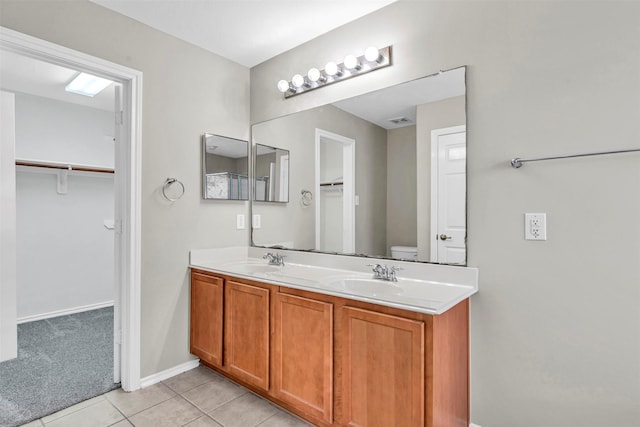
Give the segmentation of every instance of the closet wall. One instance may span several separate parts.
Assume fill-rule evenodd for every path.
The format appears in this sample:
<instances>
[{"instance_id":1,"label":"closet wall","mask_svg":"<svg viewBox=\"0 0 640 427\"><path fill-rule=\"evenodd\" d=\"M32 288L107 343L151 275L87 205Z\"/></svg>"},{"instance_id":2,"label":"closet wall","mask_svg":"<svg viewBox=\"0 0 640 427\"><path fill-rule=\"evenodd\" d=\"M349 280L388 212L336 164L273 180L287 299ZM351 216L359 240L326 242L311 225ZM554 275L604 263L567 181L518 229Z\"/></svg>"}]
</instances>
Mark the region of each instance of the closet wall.
<instances>
[{"instance_id":1,"label":"closet wall","mask_svg":"<svg viewBox=\"0 0 640 427\"><path fill-rule=\"evenodd\" d=\"M114 230L107 228L113 220L114 193L113 174L89 172L69 172L67 194L57 194L57 170L18 166L16 176L17 245L17 317L20 322L101 306L112 303L114 286ZM35 96L16 93L16 160L64 163L114 168L114 120L112 112L95 109Z\"/></svg>"}]
</instances>

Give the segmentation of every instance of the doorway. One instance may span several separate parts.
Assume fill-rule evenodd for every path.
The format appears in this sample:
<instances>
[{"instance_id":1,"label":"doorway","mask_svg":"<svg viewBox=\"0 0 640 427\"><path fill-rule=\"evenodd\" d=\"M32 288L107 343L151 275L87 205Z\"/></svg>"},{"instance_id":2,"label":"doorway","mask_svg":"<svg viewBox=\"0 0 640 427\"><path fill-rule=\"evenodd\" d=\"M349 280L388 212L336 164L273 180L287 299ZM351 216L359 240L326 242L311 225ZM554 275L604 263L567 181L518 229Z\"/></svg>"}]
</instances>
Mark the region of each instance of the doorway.
<instances>
[{"instance_id":1,"label":"doorway","mask_svg":"<svg viewBox=\"0 0 640 427\"><path fill-rule=\"evenodd\" d=\"M451 264L466 264L466 125L436 129L431 132L431 262Z\"/></svg>"},{"instance_id":2,"label":"doorway","mask_svg":"<svg viewBox=\"0 0 640 427\"><path fill-rule=\"evenodd\" d=\"M317 195L315 218L315 249L323 251L350 253L355 253L355 140L347 137L320 129L316 129L315 138L315 191Z\"/></svg>"},{"instance_id":3,"label":"doorway","mask_svg":"<svg viewBox=\"0 0 640 427\"><path fill-rule=\"evenodd\" d=\"M138 71L8 29L0 27L0 54L7 52L99 76L120 84L122 88L121 106L116 112L115 151L114 198L115 204L113 225L115 246L114 268L114 278L117 284L114 297L114 352L117 356L114 368L114 379L119 379L124 390L131 391L140 388L140 226L141 115L141 103L142 73ZM11 256L15 257L15 246L2 245L2 259L3 273L12 268L14 280L2 281L2 295L13 295L13 301L3 299L2 304L15 306L15 265L11 265ZM10 209L15 209L15 188L11 189L3 180L1 191L3 195L13 193L14 201L2 205L1 218L11 218ZM12 318L0 317L0 332L16 329L15 310ZM2 173L7 173L8 162L4 162ZM15 232L15 223L6 225ZM15 164L12 159L13 168L11 172L15 175Z\"/></svg>"}]
</instances>

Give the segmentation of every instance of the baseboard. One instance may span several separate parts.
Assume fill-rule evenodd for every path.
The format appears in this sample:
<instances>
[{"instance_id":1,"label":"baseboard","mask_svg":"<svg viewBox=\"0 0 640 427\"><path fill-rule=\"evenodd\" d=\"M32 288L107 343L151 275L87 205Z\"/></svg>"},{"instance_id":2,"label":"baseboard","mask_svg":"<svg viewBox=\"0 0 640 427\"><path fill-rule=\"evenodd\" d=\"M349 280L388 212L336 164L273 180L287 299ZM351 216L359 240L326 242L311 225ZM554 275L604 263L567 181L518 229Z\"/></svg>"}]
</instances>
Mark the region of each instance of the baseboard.
<instances>
[{"instance_id":1,"label":"baseboard","mask_svg":"<svg viewBox=\"0 0 640 427\"><path fill-rule=\"evenodd\" d=\"M140 379L140 383L141 389L152 385L172 377L192 369L198 367L200 363L200 359L195 359L176 366L149 376Z\"/></svg>"},{"instance_id":2,"label":"baseboard","mask_svg":"<svg viewBox=\"0 0 640 427\"><path fill-rule=\"evenodd\" d=\"M473 423L470 423L469 427L482 427L478 425Z\"/></svg>"},{"instance_id":3,"label":"baseboard","mask_svg":"<svg viewBox=\"0 0 640 427\"><path fill-rule=\"evenodd\" d=\"M106 302L98 303L56 311L34 315L18 318L16 323L19 324L51 318L66 315L74 314L97 309L113 306L115 301L108 301Z\"/></svg>"}]
</instances>

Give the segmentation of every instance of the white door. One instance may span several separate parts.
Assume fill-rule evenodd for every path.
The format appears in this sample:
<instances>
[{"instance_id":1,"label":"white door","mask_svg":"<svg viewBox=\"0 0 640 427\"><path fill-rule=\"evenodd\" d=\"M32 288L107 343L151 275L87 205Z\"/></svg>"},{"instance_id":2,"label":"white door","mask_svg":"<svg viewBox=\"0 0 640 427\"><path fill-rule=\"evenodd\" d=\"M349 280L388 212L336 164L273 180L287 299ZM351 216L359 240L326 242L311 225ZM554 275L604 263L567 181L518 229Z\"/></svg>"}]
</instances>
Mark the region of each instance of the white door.
<instances>
[{"instance_id":1,"label":"white door","mask_svg":"<svg viewBox=\"0 0 640 427\"><path fill-rule=\"evenodd\" d=\"M13 93L0 91L0 361L12 359L17 357L17 343L16 258L16 194L15 171L15 97Z\"/></svg>"},{"instance_id":2,"label":"white door","mask_svg":"<svg viewBox=\"0 0 640 427\"><path fill-rule=\"evenodd\" d=\"M465 264L466 260L466 126L461 126L432 130L432 192L431 199L432 207L431 230L432 234L431 257L432 262L452 264Z\"/></svg>"}]
</instances>

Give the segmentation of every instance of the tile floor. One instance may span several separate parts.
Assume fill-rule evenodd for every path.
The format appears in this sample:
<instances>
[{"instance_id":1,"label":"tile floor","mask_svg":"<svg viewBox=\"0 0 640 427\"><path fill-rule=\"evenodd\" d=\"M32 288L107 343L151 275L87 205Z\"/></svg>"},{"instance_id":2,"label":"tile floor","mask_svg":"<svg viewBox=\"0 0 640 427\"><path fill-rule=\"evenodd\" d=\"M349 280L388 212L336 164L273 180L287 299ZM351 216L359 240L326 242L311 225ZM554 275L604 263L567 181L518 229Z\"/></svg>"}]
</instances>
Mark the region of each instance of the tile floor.
<instances>
[{"instance_id":1,"label":"tile floor","mask_svg":"<svg viewBox=\"0 0 640 427\"><path fill-rule=\"evenodd\" d=\"M204 366L199 367L191 370L154 385L131 393L127 393L119 389L104 394L25 425L22 427L123 427L127 426L148 427L172 427L177 426L200 427L310 427L310 424L280 409L271 403Z\"/></svg>"}]
</instances>

